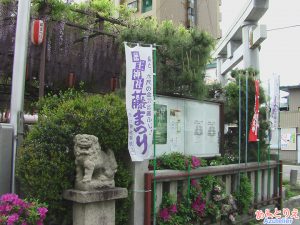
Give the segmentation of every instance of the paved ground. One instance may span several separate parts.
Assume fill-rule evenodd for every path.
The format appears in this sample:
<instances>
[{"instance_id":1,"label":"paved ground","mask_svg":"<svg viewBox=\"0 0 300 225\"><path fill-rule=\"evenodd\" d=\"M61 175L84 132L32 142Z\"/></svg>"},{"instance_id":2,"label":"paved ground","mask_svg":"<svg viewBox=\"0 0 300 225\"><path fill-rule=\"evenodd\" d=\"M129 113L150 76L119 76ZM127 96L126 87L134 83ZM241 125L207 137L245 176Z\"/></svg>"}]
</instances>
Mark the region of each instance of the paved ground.
<instances>
[{"instance_id":1,"label":"paved ground","mask_svg":"<svg viewBox=\"0 0 300 225\"><path fill-rule=\"evenodd\" d=\"M290 178L290 171L293 170L298 170L298 174L297 178L299 185L300 183L300 165L283 165L283 180L288 180L289 182ZM300 225L300 220L294 220L293 225ZM299 206L300 208L300 205Z\"/></svg>"},{"instance_id":2,"label":"paved ground","mask_svg":"<svg viewBox=\"0 0 300 225\"><path fill-rule=\"evenodd\" d=\"M300 220L294 220L293 225L300 225Z\"/></svg>"},{"instance_id":3,"label":"paved ground","mask_svg":"<svg viewBox=\"0 0 300 225\"><path fill-rule=\"evenodd\" d=\"M290 171L293 170L298 170L298 174L297 179L300 184L300 165L283 165L283 180L288 180L289 182L290 178Z\"/></svg>"}]
</instances>

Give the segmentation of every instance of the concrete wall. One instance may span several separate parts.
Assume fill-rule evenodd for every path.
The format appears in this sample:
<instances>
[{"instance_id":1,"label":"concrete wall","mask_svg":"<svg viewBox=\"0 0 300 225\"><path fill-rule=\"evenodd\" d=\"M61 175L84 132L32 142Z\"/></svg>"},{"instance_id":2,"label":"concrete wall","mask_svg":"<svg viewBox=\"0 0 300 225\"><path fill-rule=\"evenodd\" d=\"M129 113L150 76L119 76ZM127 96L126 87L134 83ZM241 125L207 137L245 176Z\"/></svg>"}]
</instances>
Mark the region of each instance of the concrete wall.
<instances>
[{"instance_id":1,"label":"concrete wall","mask_svg":"<svg viewBox=\"0 0 300 225\"><path fill-rule=\"evenodd\" d=\"M293 128L297 127L298 129L298 133L300 130L300 112L296 111L293 112L289 111L283 111L281 112L280 113L280 127L283 128Z\"/></svg>"},{"instance_id":2,"label":"concrete wall","mask_svg":"<svg viewBox=\"0 0 300 225\"><path fill-rule=\"evenodd\" d=\"M289 91L290 95L289 96L289 111L298 111L298 109L300 106L300 89L292 89L290 90Z\"/></svg>"},{"instance_id":3,"label":"concrete wall","mask_svg":"<svg viewBox=\"0 0 300 225\"><path fill-rule=\"evenodd\" d=\"M206 31L216 38L221 38L221 31L220 26L221 18L220 7L221 1L219 0L198 0L197 3L197 11L196 24L199 29L202 29Z\"/></svg>"},{"instance_id":4,"label":"concrete wall","mask_svg":"<svg viewBox=\"0 0 300 225\"><path fill-rule=\"evenodd\" d=\"M187 1L185 0L156 0L158 8L156 10L156 17L157 17L159 21L168 20L172 20L175 24L179 25L180 24L186 25L187 23Z\"/></svg>"},{"instance_id":5,"label":"concrete wall","mask_svg":"<svg viewBox=\"0 0 300 225\"><path fill-rule=\"evenodd\" d=\"M187 24L187 10L188 0L152 0L152 10L142 14L142 0L138 0L138 10L136 14L137 17L143 16L144 17L154 17L158 19L158 21L168 20L172 20L176 24L183 24L185 27ZM220 8L221 0L194 0L196 9L195 13L196 21L196 27L199 29L204 30L211 34L215 38L221 38L221 32L220 25L221 17ZM127 4L135 1L133 0L127 0Z\"/></svg>"},{"instance_id":6,"label":"concrete wall","mask_svg":"<svg viewBox=\"0 0 300 225\"><path fill-rule=\"evenodd\" d=\"M297 163L298 151L281 150L280 152L279 150L279 154L280 160L282 160L284 162L293 163ZM274 155L274 158L275 160L278 153L278 150L271 150L271 155Z\"/></svg>"}]
</instances>

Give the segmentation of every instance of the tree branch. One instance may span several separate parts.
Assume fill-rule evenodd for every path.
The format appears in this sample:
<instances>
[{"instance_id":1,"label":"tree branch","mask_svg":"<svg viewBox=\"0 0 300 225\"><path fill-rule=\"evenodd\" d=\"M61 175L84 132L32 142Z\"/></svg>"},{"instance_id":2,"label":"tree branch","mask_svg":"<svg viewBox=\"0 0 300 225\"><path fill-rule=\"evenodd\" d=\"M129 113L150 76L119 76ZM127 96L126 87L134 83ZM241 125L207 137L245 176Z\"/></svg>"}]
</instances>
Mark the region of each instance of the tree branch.
<instances>
[{"instance_id":1,"label":"tree branch","mask_svg":"<svg viewBox=\"0 0 300 225\"><path fill-rule=\"evenodd\" d=\"M119 20L113 18L109 18L102 16L95 12L87 11L76 9L71 9L71 11L79 13L90 16L93 16L98 18L98 21L104 20L114 24L122 25L123 26L127 26L126 24Z\"/></svg>"}]
</instances>

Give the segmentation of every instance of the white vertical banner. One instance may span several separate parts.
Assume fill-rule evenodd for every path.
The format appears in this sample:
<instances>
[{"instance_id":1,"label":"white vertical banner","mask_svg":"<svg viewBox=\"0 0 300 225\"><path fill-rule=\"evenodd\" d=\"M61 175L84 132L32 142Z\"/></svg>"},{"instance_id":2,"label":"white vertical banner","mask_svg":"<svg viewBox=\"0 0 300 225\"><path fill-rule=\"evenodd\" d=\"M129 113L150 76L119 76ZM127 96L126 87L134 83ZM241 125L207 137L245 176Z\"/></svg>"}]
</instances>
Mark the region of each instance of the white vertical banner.
<instances>
[{"instance_id":1,"label":"white vertical banner","mask_svg":"<svg viewBox=\"0 0 300 225\"><path fill-rule=\"evenodd\" d=\"M125 42L126 68L126 105L128 120L128 148L132 161L142 161L150 158L153 154L153 133L154 109L153 105L154 101L153 92L153 47L144 47L138 46L131 48Z\"/></svg>"},{"instance_id":2,"label":"white vertical banner","mask_svg":"<svg viewBox=\"0 0 300 225\"><path fill-rule=\"evenodd\" d=\"M271 134L271 140L270 145L271 143L271 148L279 148L278 144L279 136L279 123L280 103L280 77L277 75L273 74L271 81L270 79L269 88L270 88L269 92L270 96L270 118L269 116L270 121L270 125L271 131L270 136Z\"/></svg>"},{"instance_id":3,"label":"white vertical banner","mask_svg":"<svg viewBox=\"0 0 300 225\"><path fill-rule=\"evenodd\" d=\"M280 102L279 77L280 76L273 75L272 82L271 81L270 99L270 114L271 130L277 130L279 126L279 116Z\"/></svg>"}]
</instances>

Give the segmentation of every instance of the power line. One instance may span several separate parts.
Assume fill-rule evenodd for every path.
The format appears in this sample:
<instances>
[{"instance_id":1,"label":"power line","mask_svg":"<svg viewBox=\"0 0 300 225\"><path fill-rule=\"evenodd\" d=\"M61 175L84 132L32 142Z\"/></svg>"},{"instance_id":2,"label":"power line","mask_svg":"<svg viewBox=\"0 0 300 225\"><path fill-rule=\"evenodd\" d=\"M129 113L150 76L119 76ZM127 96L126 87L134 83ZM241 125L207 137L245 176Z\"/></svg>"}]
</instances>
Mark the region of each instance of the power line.
<instances>
[{"instance_id":1,"label":"power line","mask_svg":"<svg viewBox=\"0 0 300 225\"><path fill-rule=\"evenodd\" d=\"M266 30L268 31L273 31L287 29L291 28L300 27L300 24L295 24L297 25L294 25L282 27L270 29Z\"/></svg>"}]
</instances>

